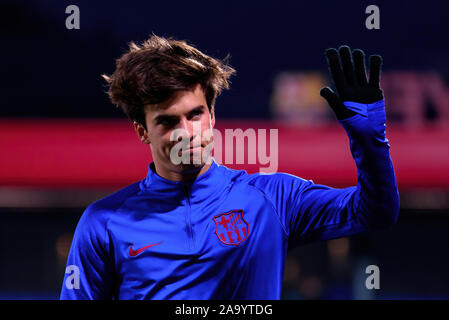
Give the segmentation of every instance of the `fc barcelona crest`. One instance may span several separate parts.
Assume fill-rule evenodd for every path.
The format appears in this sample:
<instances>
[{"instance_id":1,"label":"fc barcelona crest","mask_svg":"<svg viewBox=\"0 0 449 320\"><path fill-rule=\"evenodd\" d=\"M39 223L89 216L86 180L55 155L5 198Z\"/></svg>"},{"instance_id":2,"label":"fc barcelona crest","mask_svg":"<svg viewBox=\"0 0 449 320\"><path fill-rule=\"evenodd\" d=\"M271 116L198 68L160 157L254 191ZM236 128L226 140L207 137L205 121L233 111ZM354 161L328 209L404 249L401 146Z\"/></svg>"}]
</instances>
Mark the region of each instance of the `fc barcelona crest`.
<instances>
[{"instance_id":1,"label":"fc barcelona crest","mask_svg":"<svg viewBox=\"0 0 449 320\"><path fill-rule=\"evenodd\" d=\"M218 215L213 217L214 221L216 225L216 229L215 233L221 242L227 245L238 245L247 239L249 235L249 227L248 223L244 219L243 214L243 210L233 210L226 213L222 213Z\"/></svg>"}]
</instances>

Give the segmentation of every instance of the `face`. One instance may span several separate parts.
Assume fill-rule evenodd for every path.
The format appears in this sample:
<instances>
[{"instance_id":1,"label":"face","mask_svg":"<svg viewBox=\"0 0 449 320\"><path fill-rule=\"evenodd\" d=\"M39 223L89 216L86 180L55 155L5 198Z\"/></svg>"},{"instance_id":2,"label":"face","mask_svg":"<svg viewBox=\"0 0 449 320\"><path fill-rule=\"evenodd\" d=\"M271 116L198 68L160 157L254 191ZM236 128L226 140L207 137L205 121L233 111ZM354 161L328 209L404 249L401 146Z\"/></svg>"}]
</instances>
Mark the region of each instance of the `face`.
<instances>
[{"instance_id":1,"label":"face","mask_svg":"<svg viewBox=\"0 0 449 320\"><path fill-rule=\"evenodd\" d=\"M133 124L141 141L150 145L157 173L161 176L170 180L182 180L183 176L201 173L209 168L205 164L208 159L212 141L211 132L215 122L214 111L210 112L208 108L204 92L199 84L190 90L177 92L169 101L159 105L146 105L146 122L147 130L138 123ZM180 159L184 159L183 163L179 163Z\"/></svg>"}]
</instances>

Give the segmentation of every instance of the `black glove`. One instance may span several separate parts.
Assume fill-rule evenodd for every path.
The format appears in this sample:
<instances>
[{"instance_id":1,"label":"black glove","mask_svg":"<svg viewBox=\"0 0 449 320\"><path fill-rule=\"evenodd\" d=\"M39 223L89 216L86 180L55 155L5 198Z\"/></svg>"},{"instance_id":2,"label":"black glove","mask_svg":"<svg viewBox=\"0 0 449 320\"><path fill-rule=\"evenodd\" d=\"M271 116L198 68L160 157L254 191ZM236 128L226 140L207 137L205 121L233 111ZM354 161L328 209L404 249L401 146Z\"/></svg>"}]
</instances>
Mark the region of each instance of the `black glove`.
<instances>
[{"instance_id":1,"label":"black glove","mask_svg":"<svg viewBox=\"0 0 449 320\"><path fill-rule=\"evenodd\" d=\"M334 111L338 120L346 119L358 113L350 109L343 104L345 102L354 102L357 104L370 104L384 99L383 92L380 87L380 73L382 61L382 57L378 55L374 55L370 56L370 78L368 82L365 72L365 61L364 52L359 49L354 50L351 57L351 49L347 46L341 46L338 51L333 48L327 49L325 53L327 58L329 67L338 95L332 91L329 87L321 88L320 95L325 98L330 106Z\"/></svg>"}]
</instances>

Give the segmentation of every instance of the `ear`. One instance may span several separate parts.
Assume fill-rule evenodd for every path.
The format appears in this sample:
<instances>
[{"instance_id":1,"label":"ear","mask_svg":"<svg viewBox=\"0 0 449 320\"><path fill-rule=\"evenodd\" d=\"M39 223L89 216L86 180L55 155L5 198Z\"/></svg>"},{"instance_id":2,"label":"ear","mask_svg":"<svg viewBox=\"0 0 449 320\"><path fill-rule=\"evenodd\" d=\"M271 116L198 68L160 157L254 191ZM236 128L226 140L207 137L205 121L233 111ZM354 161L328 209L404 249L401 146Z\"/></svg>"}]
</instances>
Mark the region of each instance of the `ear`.
<instances>
[{"instance_id":1,"label":"ear","mask_svg":"<svg viewBox=\"0 0 449 320\"><path fill-rule=\"evenodd\" d=\"M215 115L214 108L213 106L210 112L211 122L211 128L214 128L215 124Z\"/></svg>"},{"instance_id":2,"label":"ear","mask_svg":"<svg viewBox=\"0 0 449 320\"><path fill-rule=\"evenodd\" d=\"M151 142L147 131L144 127L144 126L139 123L134 121L133 124L134 128L139 139L141 141L146 144L150 144Z\"/></svg>"}]
</instances>

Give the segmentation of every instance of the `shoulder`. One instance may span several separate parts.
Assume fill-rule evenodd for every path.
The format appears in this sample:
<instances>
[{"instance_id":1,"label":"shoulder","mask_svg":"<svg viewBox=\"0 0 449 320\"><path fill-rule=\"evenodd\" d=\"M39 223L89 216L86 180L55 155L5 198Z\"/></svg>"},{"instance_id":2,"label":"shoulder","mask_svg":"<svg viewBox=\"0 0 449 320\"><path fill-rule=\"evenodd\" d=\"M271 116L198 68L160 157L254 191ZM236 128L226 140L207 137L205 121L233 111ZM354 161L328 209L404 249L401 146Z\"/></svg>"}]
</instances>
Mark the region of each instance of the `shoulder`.
<instances>
[{"instance_id":1,"label":"shoulder","mask_svg":"<svg viewBox=\"0 0 449 320\"><path fill-rule=\"evenodd\" d=\"M94 202L86 208L81 218L81 221L88 221L94 223L98 223L105 224L109 217L116 212L128 198L134 196L140 191L139 186L139 182L135 183L117 191L108 196L105 197Z\"/></svg>"},{"instance_id":2,"label":"shoulder","mask_svg":"<svg viewBox=\"0 0 449 320\"><path fill-rule=\"evenodd\" d=\"M137 193L139 189L138 183L135 183L118 191L106 197L95 202L88 206L81 216L76 228L73 240L75 246L83 247L85 245L92 245L99 248L102 248L104 243L107 243L107 225L111 217L127 198Z\"/></svg>"},{"instance_id":3,"label":"shoulder","mask_svg":"<svg viewBox=\"0 0 449 320\"><path fill-rule=\"evenodd\" d=\"M311 181L287 173L277 172L275 173L258 173L248 174L241 177L242 181L243 182L258 188L265 189L265 188L287 186L296 186L311 183Z\"/></svg>"},{"instance_id":4,"label":"shoulder","mask_svg":"<svg viewBox=\"0 0 449 320\"><path fill-rule=\"evenodd\" d=\"M239 170L231 169L221 165L220 168L234 183L239 184L245 184L249 186L254 187L262 191L275 191L279 189L289 188L293 188L295 189L312 184L313 184L313 180L307 180L297 176L290 174L281 172L271 173L255 173L249 174L244 170Z\"/></svg>"}]
</instances>

